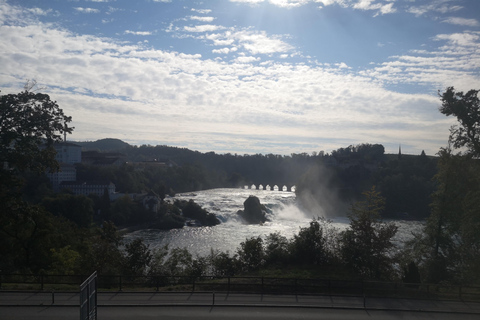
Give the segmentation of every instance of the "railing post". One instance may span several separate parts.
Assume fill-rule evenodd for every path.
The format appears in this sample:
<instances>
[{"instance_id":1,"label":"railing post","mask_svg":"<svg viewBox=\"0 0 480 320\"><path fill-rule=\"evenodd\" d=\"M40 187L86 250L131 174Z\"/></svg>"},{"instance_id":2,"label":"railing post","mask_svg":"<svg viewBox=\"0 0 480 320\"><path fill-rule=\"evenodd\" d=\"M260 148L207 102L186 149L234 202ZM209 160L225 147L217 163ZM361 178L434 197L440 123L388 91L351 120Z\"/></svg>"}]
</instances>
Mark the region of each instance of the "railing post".
<instances>
[{"instance_id":1,"label":"railing post","mask_svg":"<svg viewBox=\"0 0 480 320\"><path fill-rule=\"evenodd\" d=\"M192 286L192 290L194 293L195 289L195 282L196 278L194 276Z\"/></svg>"},{"instance_id":2,"label":"railing post","mask_svg":"<svg viewBox=\"0 0 480 320\"><path fill-rule=\"evenodd\" d=\"M51 292L52 296L52 306L55 302L55 291L56 290L52 289L52 294Z\"/></svg>"},{"instance_id":3,"label":"railing post","mask_svg":"<svg viewBox=\"0 0 480 320\"><path fill-rule=\"evenodd\" d=\"M228 278L227 289L227 293L231 292L230 291L230 275Z\"/></svg>"},{"instance_id":4,"label":"railing post","mask_svg":"<svg viewBox=\"0 0 480 320\"><path fill-rule=\"evenodd\" d=\"M42 273L40 277L41 285L41 289L43 292L44 288L44 277Z\"/></svg>"},{"instance_id":5,"label":"railing post","mask_svg":"<svg viewBox=\"0 0 480 320\"><path fill-rule=\"evenodd\" d=\"M212 305L215 305L215 292L212 292Z\"/></svg>"},{"instance_id":6,"label":"railing post","mask_svg":"<svg viewBox=\"0 0 480 320\"><path fill-rule=\"evenodd\" d=\"M262 275L261 280L261 292L263 295L264 291L264 278Z\"/></svg>"},{"instance_id":7,"label":"railing post","mask_svg":"<svg viewBox=\"0 0 480 320\"><path fill-rule=\"evenodd\" d=\"M119 291L122 291L122 277L120 274L119 279Z\"/></svg>"}]
</instances>

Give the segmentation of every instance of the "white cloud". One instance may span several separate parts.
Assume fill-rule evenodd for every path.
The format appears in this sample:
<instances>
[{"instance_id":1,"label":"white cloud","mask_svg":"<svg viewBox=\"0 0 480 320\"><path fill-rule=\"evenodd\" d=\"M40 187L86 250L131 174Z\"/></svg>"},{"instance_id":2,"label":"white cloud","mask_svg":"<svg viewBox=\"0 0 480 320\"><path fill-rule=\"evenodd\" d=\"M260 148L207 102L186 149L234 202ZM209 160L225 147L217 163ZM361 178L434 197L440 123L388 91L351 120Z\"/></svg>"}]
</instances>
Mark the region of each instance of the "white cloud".
<instances>
[{"instance_id":1,"label":"white cloud","mask_svg":"<svg viewBox=\"0 0 480 320\"><path fill-rule=\"evenodd\" d=\"M251 5L255 5L263 2L266 0L230 0L230 2L246 3Z\"/></svg>"},{"instance_id":2,"label":"white cloud","mask_svg":"<svg viewBox=\"0 0 480 320\"><path fill-rule=\"evenodd\" d=\"M27 11L35 15L42 16L48 15L50 13L54 11L51 9L46 10L39 8L31 8L27 9Z\"/></svg>"},{"instance_id":3,"label":"white cloud","mask_svg":"<svg viewBox=\"0 0 480 320\"><path fill-rule=\"evenodd\" d=\"M286 52L295 49L290 45L282 41L279 37L275 37L269 36L264 32L253 32L249 30L245 30L231 34L237 42L238 41L239 45L252 54L266 54L280 52Z\"/></svg>"},{"instance_id":4,"label":"white cloud","mask_svg":"<svg viewBox=\"0 0 480 320\"><path fill-rule=\"evenodd\" d=\"M210 17L194 16L190 16L189 19L191 20L195 20L205 22L211 22L215 20L215 18L214 17Z\"/></svg>"},{"instance_id":5,"label":"white cloud","mask_svg":"<svg viewBox=\"0 0 480 320\"><path fill-rule=\"evenodd\" d=\"M191 11L196 12L202 14L208 14L212 12L212 10L210 9L198 9L192 8Z\"/></svg>"},{"instance_id":6,"label":"white cloud","mask_svg":"<svg viewBox=\"0 0 480 320\"><path fill-rule=\"evenodd\" d=\"M240 56L235 59L235 62L242 63L251 63L253 62L260 61L260 58L256 57L248 56Z\"/></svg>"},{"instance_id":7,"label":"white cloud","mask_svg":"<svg viewBox=\"0 0 480 320\"><path fill-rule=\"evenodd\" d=\"M232 50L229 48L224 48L220 49L216 49L212 50L212 53L223 54L227 54Z\"/></svg>"},{"instance_id":8,"label":"white cloud","mask_svg":"<svg viewBox=\"0 0 480 320\"><path fill-rule=\"evenodd\" d=\"M347 5L345 1L346 0L317 0L316 2L320 3L321 5L328 6L335 4L337 4L341 6L346 7Z\"/></svg>"},{"instance_id":9,"label":"white cloud","mask_svg":"<svg viewBox=\"0 0 480 320\"><path fill-rule=\"evenodd\" d=\"M197 26L192 26L194 27L189 26L185 26L183 29L184 31L191 32L199 33L206 32L210 32L218 30L224 29L223 27L215 25L199 25Z\"/></svg>"},{"instance_id":10,"label":"white cloud","mask_svg":"<svg viewBox=\"0 0 480 320\"><path fill-rule=\"evenodd\" d=\"M148 31L136 31L126 30L125 33L128 34L139 35L143 36L152 35L152 32Z\"/></svg>"},{"instance_id":11,"label":"white cloud","mask_svg":"<svg viewBox=\"0 0 480 320\"><path fill-rule=\"evenodd\" d=\"M475 27L480 25L479 21L475 19L469 19L458 17L449 17L451 18L444 19L442 22L451 24L464 26Z\"/></svg>"},{"instance_id":12,"label":"white cloud","mask_svg":"<svg viewBox=\"0 0 480 320\"><path fill-rule=\"evenodd\" d=\"M230 2L245 3L254 6L264 2L267 2L279 7L289 8L298 7L313 1L311 0L230 0Z\"/></svg>"},{"instance_id":13,"label":"white cloud","mask_svg":"<svg viewBox=\"0 0 480 320\"><path fill-rule=\"evenodd\" d=\"M392 2L384 4L376 2L375 1L377 0L357 0L359 1L351 6L355 9L366 10L374 10L378 12L374 15L384 14L388 14L396 12L396 8L393 8L394 3Z\"/></svg>"},{"instance_id":14,"label":"white cloud","mask_svg":"<svg viewBox=\"0 0 480 320\"><path fill-rule=\"evenodd\" d=\"M464 32L462 33L446 34L442 34L435 36L434 40L440 41L445 40L451 44L455 46L466 47L474 47L476 50L480 44L480 32Z\"/></svg>"},{"instance_id":15,"label":"white cloud","mask_svg":"<svg viewBox=\"0 0 480 320\"><path fill-rule=\"evenodd\" d=\"M237 50L241 48L249 53L254 55L259 54L267 54L293 52L294 47L284 41L278 36L271 36L266 33L247 29L238 31L232 30L228 30L223 33L218 33L208 34L204 36L204 39L212 41L213 45L218 46L232 46L231 50Z\"/></svg>"},{"instance_id":16,"label":"white cloud","mask_svg":"<svg viewBox=\"0 0 480 320\"><path fill-rule=\"evenodd\" d=\"M433 39L437 42L446 44L433 50L412 50L410 55L404 55L391 57L391 61L382 63L379 67L361 73L390 83L398 83L420 85L433 85L439 89L443 89L449 86L453 86L460 90L467 90L480 87L480 77L477 70L480 68L480 53L478 49L480 45L480 32L471 32L467 31L462 33L443 34L436 35Z\"/></svg>"},{"instance_id":17,"label":"white cloud","mask_svg":"<svg viewBox=\"0 0 480 320\"><path fill-rule=\"evenodd\" d=\"M427 2L429 4L421 5L413 5L407 8L407 12L413 13L417 16L421 16L430 13L441 13L443 14L455 12L460 10L464 7L457 5L450 5L451 0L432 0Z\"/></svg>"},{"instance_id":18,"label":"white cloud","mask_svg":"<svg viewBox=\"0 0 480 320\"><path fill-rule=\"evenodd\" d=\"M350 67L346 64L343 61L342 63L338 63L334 65L340 69L351 69L351 67Z\"/></svg>"},{"instance_id":19,"label":"white cloud","mask_svg":"<svg viewBox=\"0 0 480 320\"><path fill-rule=\"evenodd\" d=\"M79 12L84 13L99 13L100 11L100 10L92 8L76 7L74 9Z\"/></svg>"}]
</instances>

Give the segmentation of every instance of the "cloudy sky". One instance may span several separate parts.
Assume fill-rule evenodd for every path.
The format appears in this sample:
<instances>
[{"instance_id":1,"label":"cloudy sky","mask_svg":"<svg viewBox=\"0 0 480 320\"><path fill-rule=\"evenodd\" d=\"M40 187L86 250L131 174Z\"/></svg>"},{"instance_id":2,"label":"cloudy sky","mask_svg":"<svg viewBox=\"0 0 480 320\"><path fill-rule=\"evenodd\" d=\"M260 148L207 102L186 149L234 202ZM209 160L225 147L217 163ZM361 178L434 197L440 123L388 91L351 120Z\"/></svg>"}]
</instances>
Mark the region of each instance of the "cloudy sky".
<instances>
[{"instance_id":1,"label":"cloudy sky","mask_svg":"<svg viewBox=\"0 0 480 320\"><path fill-rule=\"evenodd\" d=\"M35 79L44 92L48 93L73 120L74 132L68 139L78 141L118 138L132 144L172 145L204 152L282 154L332 150L361 143L381 143L388 153L396 153L400 144L404 153L418 154L423 150L432 156L446 144L450 126L457 122L439 113L438 91L452 85L458 90L480 89L480 0L206 0L202 1L160 0L0 0L0 87L2 94L20 92L27 79Z\"/></svg>"}]
</instances>

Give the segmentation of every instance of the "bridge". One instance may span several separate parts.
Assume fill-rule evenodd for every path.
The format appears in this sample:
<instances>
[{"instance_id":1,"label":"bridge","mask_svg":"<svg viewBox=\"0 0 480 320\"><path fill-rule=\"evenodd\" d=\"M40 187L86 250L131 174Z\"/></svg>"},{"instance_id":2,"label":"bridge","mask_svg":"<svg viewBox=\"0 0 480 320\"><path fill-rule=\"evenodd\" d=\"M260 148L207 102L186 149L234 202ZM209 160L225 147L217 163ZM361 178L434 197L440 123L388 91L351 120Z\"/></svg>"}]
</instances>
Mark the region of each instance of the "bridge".
<instances>
[{"instance_id":1,"label":"bridge","mask_svg":"<svg viewBox=\"0 0 480 320\"><path fill-rule=\"evenodd\" d=\"M295 192L296 188L296 185L289 187L287 185L283 185L283 187L280 187L277 185L272 186L268 184L265 186L261 184L257 185L253 184L251 185L246 185L245 184L244 189L258 190L277 191L291 192Z\"/></svg>"}]
</instances>

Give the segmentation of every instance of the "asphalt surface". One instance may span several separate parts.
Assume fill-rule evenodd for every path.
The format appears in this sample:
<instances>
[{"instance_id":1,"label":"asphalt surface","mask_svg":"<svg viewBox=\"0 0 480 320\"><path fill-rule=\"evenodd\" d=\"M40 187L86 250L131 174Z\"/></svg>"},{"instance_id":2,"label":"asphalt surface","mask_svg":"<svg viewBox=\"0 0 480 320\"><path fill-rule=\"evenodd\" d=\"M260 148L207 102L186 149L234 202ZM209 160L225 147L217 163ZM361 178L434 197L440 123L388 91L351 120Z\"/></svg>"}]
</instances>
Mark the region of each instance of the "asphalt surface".
<instances>
[{"instance_id":1,"label":"asphalt surface","mask_svg":"<svg viewBox=\"0 0 480 320\"><path fill-rule=\"evenodd\" d=\"M463 301L451 301L373 298L334 296L281 295L197 292L193 293L163 292L99 292L97 297L98 319L247 319L251 320L260 319L396 319L400 318L417 319L480 319L480 303ZM79 293L69 292L26 292L0 291L0 319L79 319Z\"/></svg>"}]
</instances>

